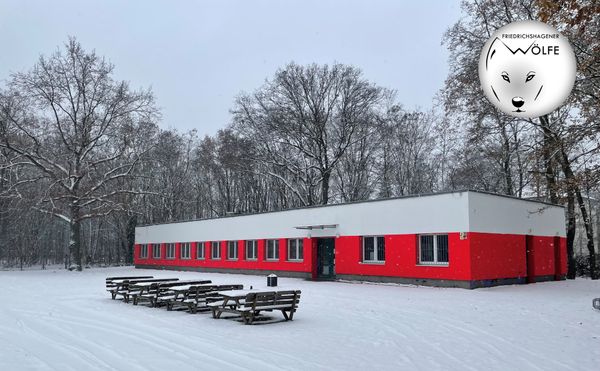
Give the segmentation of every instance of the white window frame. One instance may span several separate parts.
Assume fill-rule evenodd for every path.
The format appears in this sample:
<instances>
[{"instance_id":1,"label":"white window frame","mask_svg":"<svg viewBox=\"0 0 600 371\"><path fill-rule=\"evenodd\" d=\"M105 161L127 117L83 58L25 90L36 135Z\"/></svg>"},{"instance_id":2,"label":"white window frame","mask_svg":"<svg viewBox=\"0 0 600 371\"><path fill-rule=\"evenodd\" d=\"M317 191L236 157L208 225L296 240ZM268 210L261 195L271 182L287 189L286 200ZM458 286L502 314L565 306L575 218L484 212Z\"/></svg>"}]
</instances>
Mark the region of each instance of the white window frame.
<instances>
[{"instance_id":1,"label":"white window frame","mask_svg":"<svg viewBox=\"0 0 600 371\"><path fill-rule=\"evenodd\" d=\"M175 259L176 255L176 247L175 243L166 243L165 245L166 249L165 250L166 259L172 260Z\"/></svg>"},{"instance_id":2,"label":"white window frame","mask_svg":"<svg viewBox=\"0 0 600 371\"><path fill-rule=\"evenodd\" d=\"M221 260L221 245L220 241L211 241L211 260ZM217 254L214 253L217 252Z\"/></svg>"},{"instance_id":3,"label":"white window frame","mask_svg":"<svg viewBox=\"0 0 600 371\"><path fill-rule=\"evenodd\" d=\"M236 240L229 240L231 241L227 241L227 260L231 260L234 261L238 260L238 241ZM231 252L235 252L232 256Z\"/></svg>"},{"instance_id":4,"label":"white window frame","mask_svg":"<svg viewBox=\"0 0 600 371\"><path fill-rule=\"evenodd\" d=\"M206 246L205 242L197 242L196 245L196 260L205 260L206 258ZM203 253L199 254L200 250Z\"/></svg>"},{"instance_id":5,"label":"white window frame","mask_svg":"<svg viewBox=\"0 0 600 371\"><path fill-rule=\"evenodd\" d=\"M279 239L267 239L265 242L265 261L273 262L278 261L279 261ZM274 253L275 251L275 256L270 258L269 255L269 249L274 247L275 248ZM272 242L275 246L270 246L271 244Z\"/></svg>"},{"instance_id":6,"label":"white window frame","mask_svg":"<svg viewBox=\"0 0 600 371\"><path fill-rule=\"evenodd\" d=\"M385 252L385 236L379 235L372 236L362 236L362 263L369 264L381 264L385 263L385 255L387 255ZM374 252L374 260L367 260L366 257L367 255L365 250L366 248L366 240L370 238L374 239L373 240ZM384 257L380 260L379 252L379 248L378 244L379 238L383 238Z\"/></svg>"},{"instance_id":7,"label":"white window frame","mask_svg":"<svg viewBox=\"0 0 600 371\"><path fill-rule=\"evenodd\" d=\"M245 259L251 261L256 261L258 256L258 240L246 240L245 243ZM249 257L248 250L249 252L249 247L253 253L252 256L253 257Z\"/></svg>"},{"instance_id":8,"label":"white window frame","mask_svg":"<svg viewBox=\"0 0 600 371\"><path fill-rule=\"evenodd\" d=\"M155 243L156 244L152 244L152 258L155 259L161 259L161 244Z\"/></svg>"},{"instance_id":9,"label":"white window frame","mask_svg":"<svg viewBox=\"0 0 600 371\"><path fill-rule=\"evenodd\" d=\"M288 261L297 262L302 262L303 260L303 254L304 250L303 245L303 239L301 238L296 238L294 239L288 239L287 242L287 259ZM295 246L293 248L294 250L295 248L296 258L290 258L291 254L290 255L291 248L292 250L292 242L295 242ZM300 249L300 246L302 246L302 249Z\"/></svg>"},{"instance_id":10,"label":"white window frame","mask_svg":"<svg viewBox=\"0 0 600 371\"><path fill-rule=\"evenodd\" d=\"M419 242L418 257L418 265L441 266L449 266L449 235L446 233L440 233L434 234L428 233L430 234L422 234L418 235ZM421 244L423 236L433 236L433 261L422 261L421 258L422 254L421 253ZM448 242L447 246L448 252L447 251L448 258L448 262L438 262L438 251L437 246L438 240L437 236L446 236Z\"/></svg>"},{"instance_id":11,"label":"white window frame","mask_svg":"<svg viewBox=\"0 0 600 371\"><path fill-rule=\"evenodd\" d=\"M148 257L148 244L144 244L140 245L140 259L147 259Z\"/></svg>"},{"instance_id":12,"label":"white window frame","mask_svg":"<svg viewBox=\"0 0 600 371\"><path fill-rule=\"evenodd\" d=\"M180 243L180 259L187 260L191 259L191 243L189 242L183 242L185 243Z\"/></svg>"}]
</instances>

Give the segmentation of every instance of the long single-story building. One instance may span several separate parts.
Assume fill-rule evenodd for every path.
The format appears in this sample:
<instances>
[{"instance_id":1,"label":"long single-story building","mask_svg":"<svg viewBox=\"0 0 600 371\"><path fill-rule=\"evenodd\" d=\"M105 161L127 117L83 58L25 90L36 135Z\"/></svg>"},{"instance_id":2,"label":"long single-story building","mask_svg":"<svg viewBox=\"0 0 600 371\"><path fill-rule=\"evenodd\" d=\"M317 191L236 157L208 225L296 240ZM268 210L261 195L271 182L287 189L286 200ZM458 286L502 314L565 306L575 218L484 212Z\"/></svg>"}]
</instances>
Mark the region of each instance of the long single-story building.
<instances>
[{"instance_id":1,"label":"long single-story building","mask_svg":"<svg viewBox=\"0 0 600 371\"><path fill-rule=\"evenodd\" d=\"M303 277L310 279L340 279L406 283L471 288L564 279L567 269L564 207L556 205L477 191L460 191L294 209L289 210L136 227L135 264L137 268L149 268L257 274L275 273L282 276Z\"/></svg>"}]
</instances>

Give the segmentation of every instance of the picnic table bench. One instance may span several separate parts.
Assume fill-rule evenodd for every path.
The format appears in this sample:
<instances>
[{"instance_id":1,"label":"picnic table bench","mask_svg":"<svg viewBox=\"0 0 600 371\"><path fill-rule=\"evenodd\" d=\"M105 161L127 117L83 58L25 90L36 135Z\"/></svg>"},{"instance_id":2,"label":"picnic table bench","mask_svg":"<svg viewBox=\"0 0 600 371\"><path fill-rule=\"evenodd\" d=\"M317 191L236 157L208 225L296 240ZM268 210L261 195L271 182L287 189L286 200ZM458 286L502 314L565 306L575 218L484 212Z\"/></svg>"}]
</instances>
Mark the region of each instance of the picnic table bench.
<instances>
[{"instance_id":1,"label":"picnic table bench","mask_svg":"<svg viewBox=\"0 0 600 371\"><path fill-rule=\"evenodd\" d=\"M223 297L217 292L222 291L239 290L243 289L243 284L226 284L224 285L197 285L174 287L172 295L164 296L158 298L159 303L166 304L167 310L171 310L182 307L187 309L191 313L196 313L200 309L205 309L209 310L207 303L223 300Z\"/></svg>"},{"instance_id":2,"label":"picnic table bench","mask_svg":"<svg viewBox=\"0 0 600 371\"><path fill-rule=\"evenodd\" d=\"M600 298L597 298L593 299L593 307L596 309L600 310Z\"/></svg>"},{"instance_id":3,"label":"picnic table bench","mask_svg":"<svg viewBox=\"0 0 600 371\"><path fill-rule=\"evenodd\" d=\"M168 282L155 282L134 284L131 290L136 290L133 294L129 295L133 298L133 304L136 305L142 301L148 301L151 307L155 307L159 304L158 299L162 297L172 296L174 293L173 289L178 286L203 285L212 283L212 280L182 280L184 281Z\"/></svg>"},{"instance_id":4,"label":"picnic table bench","mask_svg":"<svg viewBox=\"0 0 600 371\"><path fill-rule=\"evenodd\" d=\"M149 279L136 279L132 280L114 281L116 286L107 289L111 294L113 300L116 299L117 295L121 295L126 303L129 301L129 295L133 292L129 289L133 288L132 285L141 283L160 282L178 281L178 278L162 278L160 279L153 278Z\"/></svg>"},{"instance_id":5,"label":"picnic table bench","mask_svg":"<svg viewBox=\"0 0 600 371\"><path fill-rule=\"evenodd\" d=\"M301 292L300 290L258 292L254 290L236 290L238 291L218 292L224 299L221 301L207 304L212 311L213 318L217 319L221 317L222 313L233 313L241 316L245 324L252 324L256 317L258 317L261 311L270 311L277 310L281 311L286 321L293 320L293 316L298 306Z\"/></svg>"},{"instance_id":6,"label":"picnic table bench","mask_svg":"<svg viewBox=\"0 0 600 371\"><path fill-rule=\"evenodd\" d=\"M143 279L148 279L155 278L152 276L119 276L117 277L106 277L106 286L107 290L112 288L116 286L116 284L122 282L126 280Z\"/></svg>"}]
</instances>

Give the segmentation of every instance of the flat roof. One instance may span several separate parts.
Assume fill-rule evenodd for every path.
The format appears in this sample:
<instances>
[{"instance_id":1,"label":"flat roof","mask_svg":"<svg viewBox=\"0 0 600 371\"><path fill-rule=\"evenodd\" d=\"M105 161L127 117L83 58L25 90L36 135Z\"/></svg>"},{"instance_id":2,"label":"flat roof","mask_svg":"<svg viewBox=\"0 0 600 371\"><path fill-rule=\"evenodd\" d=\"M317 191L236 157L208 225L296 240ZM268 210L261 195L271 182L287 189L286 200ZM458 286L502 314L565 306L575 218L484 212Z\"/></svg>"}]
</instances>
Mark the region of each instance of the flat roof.
<instances>
[{"instance_id":1,"label":"flat roof","mask_svg":"<svg viewBox=\"0 0 600 371\"><path fill-rule=\"evenodd\" d=\"M564 205L555 204L548 202L522 198L514 196L485 191L469 189L462 189L458 190L446 191L439 192L407 195L384 198L364 200L346 202L333 204L304 206L285 209L272 211L267 211L248 213L233 214L213 217L178 220L158 223L142 224L135 226L138 227L146 227L169 224L185 223L229 218L255 215L279 213L297 210L323 208L347 205L388 201L413 198L428 197L447 194L462 193L469 192L482 194L506 198L525 202L529 202L539 204L543 204L556 207L564 208Z\"/></svg>"}]
</instances>

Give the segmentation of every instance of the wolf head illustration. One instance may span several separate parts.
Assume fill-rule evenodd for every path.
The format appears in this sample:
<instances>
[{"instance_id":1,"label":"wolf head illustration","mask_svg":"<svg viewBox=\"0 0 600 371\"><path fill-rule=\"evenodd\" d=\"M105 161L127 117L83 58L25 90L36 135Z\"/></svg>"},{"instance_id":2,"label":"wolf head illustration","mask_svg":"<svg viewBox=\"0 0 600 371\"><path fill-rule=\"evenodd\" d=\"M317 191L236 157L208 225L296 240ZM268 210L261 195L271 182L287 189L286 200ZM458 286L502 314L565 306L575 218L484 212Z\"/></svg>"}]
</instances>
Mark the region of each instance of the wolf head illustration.
<instances>
[{"instance_id":1,"label":"wolf head illustration","mask_svg":"<svg viewBox=\"0 0 600 371\"><path fill-rule=\"evenodd\" d=\"M504 36L510 32L521 34L532 31L526 27L538 27L541 23L544 32L558 34L551 27L540 22L526 21L512 23L498 30L488 42L482 51L479 67L479 75L482 88L487 97L493 104L504 112L513 116L522 117L536 117L549 113L558 107L569 95L574 82L575 74L575 65L574 56L568 42L564 39L538 39L534 38L504 39L500 35ZM511 27L522 28L515 30L504 30ZM540 35L543 31L536 30Z\"/></svg>"},{"instance_id":2,"label":"wolf head illustration","mask_svg":"<svg viewBox=\"0 0 600 371\"><path fill-rule=\"evenodd\" d=\"M489 86L494 98L503 106L508 108L514 113L524 113L531 109L535 109L535 103L542 93L544 87L544 83L547 79L547 72L545 66L528 57L527 54L535 44L535 40L530 44L528 48L524 51L520 48L514 51L498 38L495 38L488 50L486 57L486 70L489 77Z\"/></svg>"}]
</instances>

